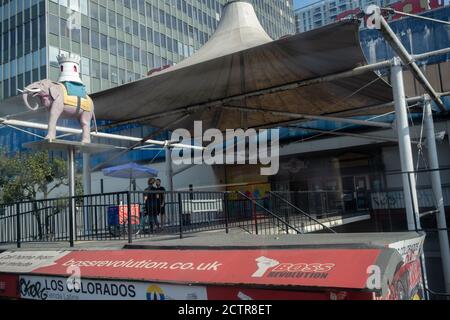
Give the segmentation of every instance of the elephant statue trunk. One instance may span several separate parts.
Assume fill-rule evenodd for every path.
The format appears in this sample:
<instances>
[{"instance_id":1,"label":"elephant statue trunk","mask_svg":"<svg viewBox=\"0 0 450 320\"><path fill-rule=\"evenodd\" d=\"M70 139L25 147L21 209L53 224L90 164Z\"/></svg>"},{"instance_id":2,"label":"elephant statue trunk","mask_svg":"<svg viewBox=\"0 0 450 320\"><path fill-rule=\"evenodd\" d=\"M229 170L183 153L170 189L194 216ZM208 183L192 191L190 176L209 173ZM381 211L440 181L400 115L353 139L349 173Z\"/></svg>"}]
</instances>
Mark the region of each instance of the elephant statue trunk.
<instances>
[{"instance_id":1,"label":"elephant statue trunk","mask_svg":"<svg viewBox=\"0 0 450 320\"><path fill-rule=\"evenodd\" d=\"M32 107L29 102L29 96L31 93L33 97L37 95L40 91L41 93L41 89L25 88L24 89L22 95L22 96L24 103L30 110L35 111L39 108L39 104L38 102L34 102L34 106Z\"/></svg>"}]
</instances>

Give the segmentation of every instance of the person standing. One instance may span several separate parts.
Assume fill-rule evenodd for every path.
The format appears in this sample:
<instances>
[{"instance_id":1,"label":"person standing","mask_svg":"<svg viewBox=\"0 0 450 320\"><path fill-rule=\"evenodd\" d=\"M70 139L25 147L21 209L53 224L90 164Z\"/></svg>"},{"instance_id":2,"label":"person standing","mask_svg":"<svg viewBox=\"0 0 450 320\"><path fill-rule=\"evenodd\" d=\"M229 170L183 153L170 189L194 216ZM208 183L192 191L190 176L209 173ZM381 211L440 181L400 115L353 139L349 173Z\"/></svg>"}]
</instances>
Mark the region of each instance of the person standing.
<instances>
[{"instance_id":1,"label":"person standing","mask_svg":"<svg viewBox=\"0 0 450 320\"><path fill-rule=\"evenodd\" d=\"M145 230L145 224L149 223L151 232L154 230L154 226L159 227L159 224L157 218L158 212L156 194L155 196L156 187L154 186L155 182L155 178L148 178L148 187L144 191L144 197L145 209L143 217L141 220L141 230Z\"/></svg>"},{"instance_id":2,"label":"person standing","mask_svg":"<svg viewBox=\"0 0 450 320\"><path fill-rule=\"evenodd\" d=\"M166 189L162 186L161 185L161 181L160 179L156 179L156 184L155 191L157 191L156 196L156 205L160 219L160 225L162 229L165 225L165 193Z\"/></svg>"}]
</instances>

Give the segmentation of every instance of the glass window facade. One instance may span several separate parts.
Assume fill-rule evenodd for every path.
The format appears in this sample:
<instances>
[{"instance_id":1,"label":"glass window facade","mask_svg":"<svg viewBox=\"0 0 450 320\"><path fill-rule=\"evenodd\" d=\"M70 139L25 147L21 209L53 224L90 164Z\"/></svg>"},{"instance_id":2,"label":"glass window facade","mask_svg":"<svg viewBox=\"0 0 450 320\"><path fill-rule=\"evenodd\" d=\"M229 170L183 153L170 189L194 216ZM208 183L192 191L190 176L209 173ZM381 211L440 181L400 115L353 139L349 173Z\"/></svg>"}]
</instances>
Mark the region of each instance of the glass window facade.
<instances>
[{"instance_id":1,"label":"glass window facade","mask_svg":"<svg viewBox=\"0 0 450 320\"><path fill-rule=\"evenodd\" d=\"M217 26L223 6L228 0L45 0L2 0L0 4L0 100L17 94L17 88L22 88L34 80L49 78L56 80L59 72L56 56L61 52L71 52L81 55L84 64L82 78L89 85L91 92L107 89L111 87L141 78L154 68L173 64L193 54L207 41ZM264 28L275 39L295 32L295 27L292 8L292 0L252 0L253 4Z\"/></svg>"},{"instance_id":2,"label":"glass window facade","mask_svg":"<svg viewBox=\"0 0 450 320\"><path fill-rule=\"evenodd\" d=\"M47 77L46 37L47 31L46 27L45 4L45 0L7 0L0 2L0 100L10 96L17 95L17 90L22 88L33 81ZM51 22L51 27L49 26L48 32L54 35L59 34L59 17L49 15L49 22Z\"/></svg>"},{"instance_id":3,"label":"glass window facade","mask_svg":"<svg viewBox=\"0 0 450 320\"><path fill-rule=\"evenodd\" d=\"M59 66L56 58L58 54L71 52L81 55L81 76L88 92L92 93L142 78L152 69L174 64L191 55L206 43L218 24L223 6L228 0L0 0L0 101L17 94L20 89L34 81L46 78L57 80L59 73ZM254 0L253 3L261 23L272 38L276 39L287 34L292 34L296 31L293 19L292 0ZM0 136L2 142L9 146L10 151L20 150L22 143L34 138L10 129L3 129L9 131ZM110 129L114 132L127 135L144 136L155 130L145 126L131 125ZM126 155L127 161L139 161L163 156L154 151L135 150ZM105 156L99 155L92 159L93 165L103 161ZM154 138L167 139L166 133ZM68 125L63 118L61 125ZM98 125L107 124L99 120Z\"/></svg>"}]
</instances>

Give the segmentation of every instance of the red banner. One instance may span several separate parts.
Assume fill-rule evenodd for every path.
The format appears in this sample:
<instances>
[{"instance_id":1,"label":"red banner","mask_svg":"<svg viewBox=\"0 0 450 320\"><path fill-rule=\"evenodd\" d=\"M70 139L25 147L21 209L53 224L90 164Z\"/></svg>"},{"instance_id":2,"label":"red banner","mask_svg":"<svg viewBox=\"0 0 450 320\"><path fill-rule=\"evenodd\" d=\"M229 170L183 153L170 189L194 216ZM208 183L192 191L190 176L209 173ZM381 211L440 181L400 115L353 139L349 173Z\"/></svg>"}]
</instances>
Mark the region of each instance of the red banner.
<instances>
[{"instance_id":1,"label":"red banner","mask_svg":"<svg viewBox=\"0 0 450 320\"><path fill-rule=\"evenodd\" d=\"M423 12L441 7L443 7L444 4L442 0L406 0L402 1L396 2L386 7L392 8L397 11L413 14L418 14ZM336 21L339 21L343 19L348 17L353 16L365 10L365 8L357 8L348 10L342 12L336 16ZM406 16L403 15L394 14L390 20L396 20Z\"/></svg>"},{"instance_id":2,"label":"red banner","mask_svg":"<svg viewBox=\"0 0 450 320\"><path fill-rule=\"evenodd\" d=\"M440 0L406 0L400 1L389 5L389 7L401 12L415 14L421 13L429 10L438 8L443 6L443 2ZM405 16L399 15L394 15L391 20L395 20Z\"/></svg>"},{"instance_id":3,"label":"red banner","mask_svg":"<svg viewBox=\"0 0 450 320\"><path fill-rule=\"evenodd\" d=\"M18 289L19 276L17 275L4 274L0 274L0 297L15 298L20 298L20 295Z\"/></svg>"},{"instance_id":4,"label":"red banner","mask_svg":"<svg viewBox=\"0 0 450 320\"><path fill-rule=\"evenodd\" d=\"M377 249L363 249L303 250L290 249L288 250L146 250L98 251L85 251L71 252L55 261L53 265L35 269L32 273L54 275L69 276L74 267L79 267L81 276L95 278L112 278L126 280L143 280L150 281L201 284L266 285L363 289L366 285L368 267L375 264L381 250Z\"/></svg>"}]
</instances>

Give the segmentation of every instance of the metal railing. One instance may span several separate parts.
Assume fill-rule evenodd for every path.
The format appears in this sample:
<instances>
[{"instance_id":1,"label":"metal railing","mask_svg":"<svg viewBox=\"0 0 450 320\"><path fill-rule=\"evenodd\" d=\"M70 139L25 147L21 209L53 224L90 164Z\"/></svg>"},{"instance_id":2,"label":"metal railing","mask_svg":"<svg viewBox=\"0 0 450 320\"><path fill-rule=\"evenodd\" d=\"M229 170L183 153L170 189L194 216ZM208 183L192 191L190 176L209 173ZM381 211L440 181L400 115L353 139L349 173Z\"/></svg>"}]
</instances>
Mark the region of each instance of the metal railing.
<instances>
[{"instance_id":1,"label":"metal railing","mask_svg":"<svg viewBox=\"0 0 450 320\"><path fill-rule=\"evenodd\" d=\"M241 192L238 192L238 195L245 200L250 202L253 207L253 215L254 225L254 234L280 234L287 233L285 234L294 233L299 234L304 233L276 214L270 209L267 207L273 207L266 204L269 202L265 201L265 205L260 203L257 199L253 199Z\"/></svg>"},{"instance_id":2,"label":"metal railing","mask_svg":"<svg viewBox=\"0 0 450 320\"><path fill-rule=\"evenodd\" d=\"M269 195L274 208L278 208L276 212L280 212L285 221L302 230L302 233L311 232L315 232L324 230L333 233L337 233L325 224L328 223L322 219L322 221L319 220L295 205L283 197L284 193L280 194L277 192L269 192ZM330 213L326 214L329 215Z\"/></svg>"},{"instance_id":3,"label":"metal railing","mask_svg":"<svg viewBox=\"0 0 450 320\"><path fill-rule=\"evenodd\" d=\"M166 235L177 235L181 238L187 233L217 230L228 232L231 228L238 228L252 234L305 233L300 228L286 221L284 217L272 211L275 206L271 204L272 198L254 199L240 192L131 192L122 192L38 200L0 205L0 243L17 243L18 247L27 242L69 242L71 246L77 241L126 240L131 243L135 239Z\"/></svg>"}]
</instances>

